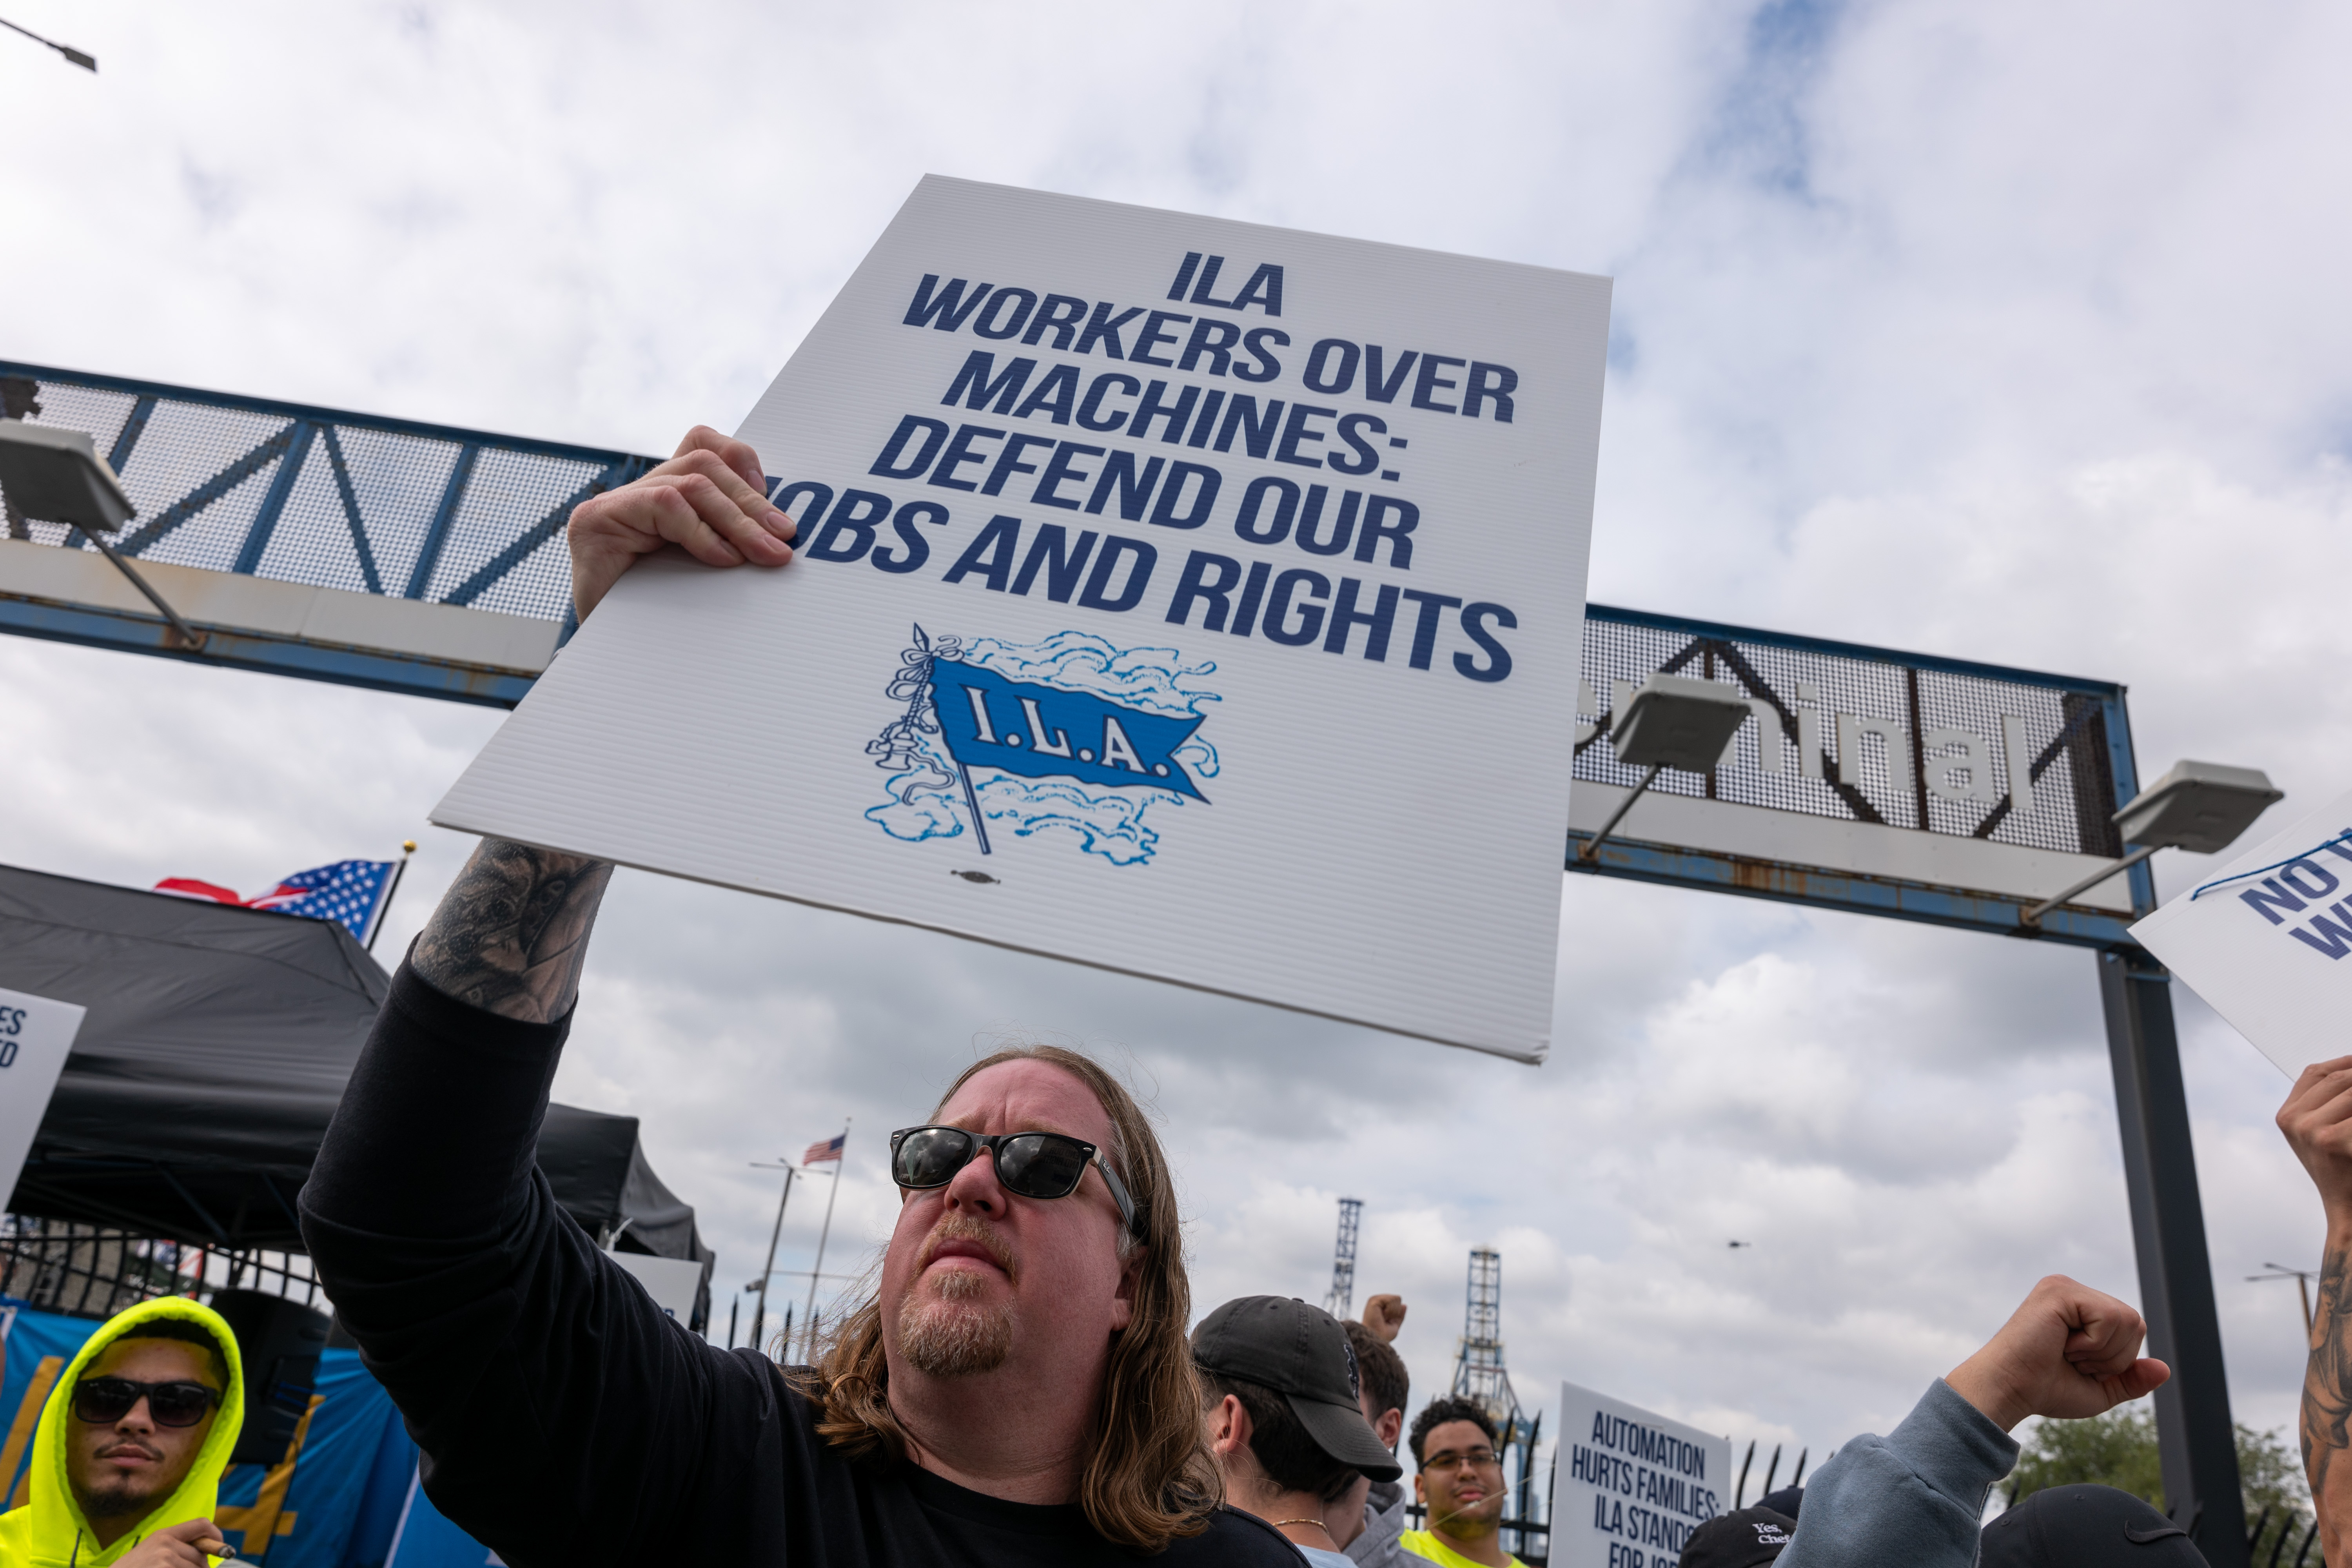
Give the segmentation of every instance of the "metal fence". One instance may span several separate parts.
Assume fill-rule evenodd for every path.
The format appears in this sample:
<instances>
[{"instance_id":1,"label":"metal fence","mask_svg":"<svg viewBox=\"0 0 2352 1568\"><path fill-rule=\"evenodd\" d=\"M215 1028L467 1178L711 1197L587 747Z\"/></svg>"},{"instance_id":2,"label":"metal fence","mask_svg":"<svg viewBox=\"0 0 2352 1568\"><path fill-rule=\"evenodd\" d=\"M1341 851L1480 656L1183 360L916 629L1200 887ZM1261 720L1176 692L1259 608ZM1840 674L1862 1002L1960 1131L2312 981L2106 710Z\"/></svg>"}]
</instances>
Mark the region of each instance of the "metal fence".
<instances>
[{"instance_id":1,"label":"metal fence","mask_svg":"<svg viewBox=\"0 0 2352 1568\"><path fill-rule=\"evenodd\" d=\"M142 1300L205 1289L256 1289L329 1311L330 1304L306 1255L266 1249L230 1250L77 1223L9 1215L0 1216L0 1299L68 1316L102 1320Z\"/></svg>"},{"instance_id":2,"label":"metal fence","mask_svg":"<svg viewBox=\"0 0 2352 1568\"><path fill-rule=\"evenodd\" d=\"M642 475L657 458L11 362L0 362L0 415L89 432L140 510L116 546L123 554L313 585L483 609L561 622L570 614L569 563L561 535L565 519L582 500ZM23 515L1 495L9 537L68 548L90 548L78 529Z\"/></svg>"}]
</instances>

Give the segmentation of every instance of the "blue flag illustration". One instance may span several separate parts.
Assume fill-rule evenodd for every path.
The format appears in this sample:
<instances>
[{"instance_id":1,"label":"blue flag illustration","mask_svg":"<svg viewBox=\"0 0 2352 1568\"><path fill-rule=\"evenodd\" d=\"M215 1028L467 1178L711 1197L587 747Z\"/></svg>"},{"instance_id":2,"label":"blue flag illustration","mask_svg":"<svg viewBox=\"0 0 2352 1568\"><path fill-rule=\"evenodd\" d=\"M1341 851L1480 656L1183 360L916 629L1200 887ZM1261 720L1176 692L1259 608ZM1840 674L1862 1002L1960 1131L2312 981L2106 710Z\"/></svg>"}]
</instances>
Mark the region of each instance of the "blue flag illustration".
<instances>
[{"instance_id":1,"label":"blue flag illustration","mask_svg":"<svg viewBox=\"0 0 2352 1568\"><path fill-rule=\"evenodd\" d=\"M1118 705L1095 695L1010 679L978 666L937 659L929 668L934 706L942 739L954 760L963 767L987 766L1026 777L1066 776L1091 784L1112 787L1151 786L1168 789L1207 802L1195 782L1173 754L1203 721L1199 715L1173 716Z\"/></svg>"}]
</instances>

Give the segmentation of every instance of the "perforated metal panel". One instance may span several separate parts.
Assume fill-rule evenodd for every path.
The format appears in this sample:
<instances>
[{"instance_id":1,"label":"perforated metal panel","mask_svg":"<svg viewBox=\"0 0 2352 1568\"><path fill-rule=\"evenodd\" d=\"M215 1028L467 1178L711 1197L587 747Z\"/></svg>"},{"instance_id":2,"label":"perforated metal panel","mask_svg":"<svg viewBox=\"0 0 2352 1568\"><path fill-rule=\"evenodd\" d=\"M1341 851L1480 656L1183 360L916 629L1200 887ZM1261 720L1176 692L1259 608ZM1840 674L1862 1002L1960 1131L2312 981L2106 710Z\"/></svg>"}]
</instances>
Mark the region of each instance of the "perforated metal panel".
<instances>
[{"instance_id":1,"label":"perforated metal panel","mask_svg":"<svg viewBox=\"0 0 2352 1568\"><path fill-rule=\"evenodd\" d=\"M569 566L560 532L572 509L592 495L635 479L659 459L0 361L0 404L7 416L90 432L140 510L116 547L142 559L560 621L569 613ZM91 549L78 531L5 507L9 536L63 548Z\"/></svg>"},{"instance_id":2,"label":"perforated metal panel","mask_svg":"<svg viewBox=\"0 0 2352 1568\"><path fill-rule=\"evenodd\" d=\"M1607 727L1623 696L1654 672L1717 681L1759 710L1709 773L1663 772L1650 787L1656 792L2069 854L2115 858L2124 850L2110 816L2137 788L2122 687L2113 683L1983 665L1594 605L1587 610L1574 778L1631 788L1645 771L1620 763L1609 743ZM1864 877L1807 878L1801 869L1763 878L1728 856L1671 851L1664 855L1608 846L1611 863L1573 868L2009 931L2019 929L2014 901L1969 900ZM2046 935L2100 942L2121 941L2121 925L2109 917L2053 915ZM2135 897L2153 894L2138 871Z\"/></svg>"},{"instance_id":3,"label":"perforated metal panel","mask_svg":"<svg viewBox=\"0 0 2352 1568\"><path fill-rule=\"evenodd\" d=\"M2108 817L2117 805L2103 701L2120 690L2018 671L1957 672L1951 666L1879 650L1824 651L1827 645L1790 646L1753 632L1722 637L1594 605L1586 623L1584 661L1592 705L1581 710L1575 778L1631 786L1643 772L1618 763L1604 732L1619 694L1655 671L1711 679L1769 707L1777 738L1759 717L1741 728L1730 763L1707 774L1664 772L1654 790L2075 853L2117 856L2122 848ZM2021 813L2011 804L2008 734L2021 731L2026 742L2031 806ZM1937 732L1954 730L1981 743L1975 767L1963 767L1964 744L1927 745ZM1858 780L1842 783L1842 729L1857 741ZM1864 725L1840 726L1840 715L1885 721L1895 738Z\"/></svg>"}]
</instances>

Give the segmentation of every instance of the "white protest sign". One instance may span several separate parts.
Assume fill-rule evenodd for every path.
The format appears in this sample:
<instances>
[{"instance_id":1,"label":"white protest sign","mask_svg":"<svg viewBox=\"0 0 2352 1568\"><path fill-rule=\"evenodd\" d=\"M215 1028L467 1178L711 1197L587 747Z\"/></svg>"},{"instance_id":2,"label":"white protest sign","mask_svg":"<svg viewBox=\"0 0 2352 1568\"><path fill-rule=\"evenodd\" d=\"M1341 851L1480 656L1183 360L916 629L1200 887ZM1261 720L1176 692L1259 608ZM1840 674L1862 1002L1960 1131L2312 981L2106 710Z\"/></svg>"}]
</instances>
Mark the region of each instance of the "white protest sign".
<instances>
[{"instance_id":1,"label":"white protest sign","mask_svg":"<svg viewBox=\"0 0 2352 1568\"><path fill-rule=\"evenodd\" d=\"M704 1267L699 1261L616 1251L609 1251L605 1256L641 1283L661 1310L682 1324L689 1322L702 1281Z\"/></svg>"},{"instance_id":2,"label":"white protest sign","mask_svg":"<svg viewBox=\"0 0 2352 1568\"><path fill-rule=\"evenodd\" d=\"M5 1213L86 1011L83 1006L0 988L0 1211Z\"/></svg>"},{"instance_id":3,"label":"white protest sign","mask_svg":"<svg viewBox=\"0 0 2352 1568\"><path fill-rule=\"evenodd\" d=\"M2352 793L2295 820L2134 925L2130 932L2291 1078L2310 1063L2344 1054L2344 1021L2352 1006Z\"/></svg>"},{"instance_id":4,"label":"white protest sign","mask_svg":"<svg viewBox=\"0 0 2352 1568\"><path fill-rule=\"evenodd\" d=\"M929 176L922 182L741 426L801 531L799 559L783 570L714 572L665 552L625 577L433 814L436 822L1537 1060L1547 1049L1610 288L1600 278Z\"/></svg>"},{"instance_id":5,"label":"white protest sign","mask_svg":"<svg viewBox=\"0 0 2352 1568\"><path fill-rule=\"evenodd\" d=\"M1692 1531L1727 1510L1723 1495L1731 1457L1729 1440L1571 1384L1563 1384L1551 1506L1550 1562L1557 1568L1674 1568Z\"/></svg>"}]
</instances>

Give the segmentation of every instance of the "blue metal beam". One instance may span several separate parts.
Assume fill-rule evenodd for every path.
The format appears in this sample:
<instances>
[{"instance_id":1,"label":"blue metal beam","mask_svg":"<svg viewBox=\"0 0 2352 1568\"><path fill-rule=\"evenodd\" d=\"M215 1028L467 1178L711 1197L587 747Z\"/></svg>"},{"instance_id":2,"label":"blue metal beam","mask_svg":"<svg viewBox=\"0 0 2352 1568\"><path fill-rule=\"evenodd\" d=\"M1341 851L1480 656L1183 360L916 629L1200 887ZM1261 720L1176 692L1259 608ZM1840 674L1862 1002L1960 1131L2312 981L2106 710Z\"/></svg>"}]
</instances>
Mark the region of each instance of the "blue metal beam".
<instances>
[{"instance_id":1,"label":"blue metal beam","mask_svg":"<svg viewBox=\"0 0 2352 1568\"><path fill-rule=\"evenodd\" d=\"M145 393L137 396L121 429L118 433L108 456L108 464L119 477L122 472L154 412L159 398L152 393Z\"/></svg>"},{"instance_id":2,"label":"blue metal beam","mask_svg":"<svg viewBox=\"0 0 2352 1568\"><path fill-rule=\"evenodd\" d=\"M336 425L347 430L361 429L416 437L450 443L493 442L501 448L601 465L611 462L615 455L609 449L505 435L492 436L468 429L142 380L0 360L0 376L20 377L130 394L139 397L223 408L239 413L273 415L289 421L302 420Z\"/></svg>"},{"instance_id":3,"label":"blue metal beam","mask_svg":"<svg viewBox=\"0 0 2352 1568\"><path fill-rule=\"evenodd\" d=\"M367 592L377 595L385 593L366 532L347 464L335 426L331 424L320 425L341 506Z\"/></svg>"},{"instance_id":4,"label":"blue metal beam","mask_svg":"<svg viewBox=\"0 0 2352 1568\"><path fill-rule=\"evenodd\" d=\"M1586 608L1588 618L1705 637L1991 680L2044 686L2105 698L2123 699L2127 688L2118 683L1895 650L1594 604Z\"/></svg>"},{"instance_id":5,"label":"blue metal beam","mask_svg":"<svg viewBox=\"0 0 2352 1568\"><path fill-rule=\"evenodd\" d=\"M108 466L120 477L155 409L158 400L154 395L142 395L135 399L132 407L111 446L107 458ZM68 526L63 542L65 548L80 549L86 542L86 536L79 527Z\"/></svg>"},{"instance_id":6,"label":"blue metal beam","mask_svg":"<svg viewBox=\"0 0 2352 1568\"><path fill-rule=\"evenodd\" d=\"M255 574L300 472L320 426L310 420L296 421L294 437L278 468L230 571L242 574Z\"/></svg>"},{"instance_id":7,"label":"blue metal beam","mask_svg":"<svg viewBox=\"0 0 2352 1568\"><path fill-rule=\"evenodd\" d=\"M2038 932L2023 925L2021 916L2033 900L1997 898L1916 881L1833 871L1765 859L1666 847L1612 837L1602 844L1595 864L1580 860L1579 849L1592 836L1571 832L1566 856L1567 870L1691 888L1959 928L1989 933L2102 949L2137 947L2127 930L2137 916L2120 916L2066 905L2044 917Z\"/></svg>"},{"instance_id":8,"label":"blue metal beam","mask_svg":"<svg viewBox=\"0 0 2352 1568\"><path fill-rule=\"evenodd\" d=\"M294 438L297 422L290 423L230 464L166 509L161 515L125 536L115 546L125 555L139 555L282 456Z\"/></svg>"},{"instance_id":9,"label":"blue metal beam","mask_svg":"<svg viewBox=\"0 0 2352 1568\"><path fill-rule=\"evenodd\" d=\"M512 671L453 664L446 660L207 626L204 650L193 654L183 647L165 622L151 616L47 602L0 597L0 632L174 658L204 665L313 679L383 691L506 709L514 707L533 684L534 677Z\"/></svg>"},{"instance_id":10,"label":"blue metal beam","mask_svg":"<svg viewBox=\"0 0 2352 1568\"><path fill-rule=\"evenodd\" d=\"M459 509L481 448L479 442L468 442L463 446L452 468L403 596L412 600L421 600L425 596Z\"/></svg>"},{"instance_id":11,"label":"blue metal beam","mask_svg":"<svg viewBox=\"0 0 2352 1568\"><path fill-rule=\"evenodd\" d=\"M614 466L560 502L546 514L485 563L445 596L444 603L466 606L544 543L564 526L572 510L593 496L634 480L646 469L645 459L633 458Z\"/></svg>"}]
</instances>

